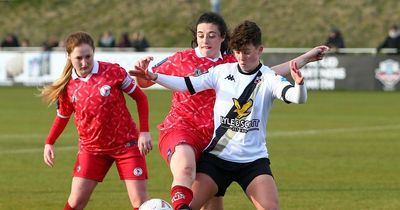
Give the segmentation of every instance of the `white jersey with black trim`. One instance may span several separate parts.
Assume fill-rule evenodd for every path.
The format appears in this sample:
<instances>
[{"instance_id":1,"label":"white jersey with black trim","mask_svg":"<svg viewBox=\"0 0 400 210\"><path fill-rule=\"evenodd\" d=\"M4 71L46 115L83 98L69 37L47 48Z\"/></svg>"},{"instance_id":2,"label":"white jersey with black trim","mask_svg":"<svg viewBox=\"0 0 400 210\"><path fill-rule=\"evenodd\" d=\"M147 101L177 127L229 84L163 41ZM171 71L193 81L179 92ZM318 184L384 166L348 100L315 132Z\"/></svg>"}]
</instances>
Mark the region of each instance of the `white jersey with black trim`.
<instances>
[{"instance_id":1,"label":"white jersey with black trim","mask_svg":"<svg viewBox=\"0 0 400 210\"><path fill-rule=\"evenodd\" d=\"M249 74L240 70L238 63L232 63L228 64L222 64L210 69L208 72L196 77L189 77L185 78L186 85L192 93L199 92L208 89L214 89L216 92L216 100L214 108L214 131L213 138L205 151L215 155L224 160L241 163L247 163L262 158L268 157L268 153L266 145L266 133L267 121L272 104L275 99L285 100L283 92L285 92L291 84L283 77L277 74L268 67L260 64L256 70Z\"/></svg>"}]
</instances>

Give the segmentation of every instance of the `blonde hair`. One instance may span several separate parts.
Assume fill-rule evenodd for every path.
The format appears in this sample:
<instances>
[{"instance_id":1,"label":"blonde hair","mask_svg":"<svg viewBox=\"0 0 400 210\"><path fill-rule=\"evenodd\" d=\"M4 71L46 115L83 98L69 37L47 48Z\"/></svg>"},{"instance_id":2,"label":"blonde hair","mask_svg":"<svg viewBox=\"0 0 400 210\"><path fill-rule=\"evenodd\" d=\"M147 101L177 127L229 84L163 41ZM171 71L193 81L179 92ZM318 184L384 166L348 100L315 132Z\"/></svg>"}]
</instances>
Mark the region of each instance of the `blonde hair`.
<instances>
[{"instance_id":1,"label":"blonde hair","mask_svg":"<svg viewBox=\"0 0 400 210\"><path fill-rule=\"evenodd\" d=\"M66 87L71 77L73 66L69 58L67 62L62 73L61 77L56 80L50 85L44 87L41 91L40 95L47 104L50 105L57 101L58 97L66 91ZM89 34L85 32L77 32L70 34L67 38L65 42L65 46L67 54L70 55L74 49L76 47L82 44L87 44L92 47L93 51L95 49L93 40Z\"/></svg>"}]
</instances>

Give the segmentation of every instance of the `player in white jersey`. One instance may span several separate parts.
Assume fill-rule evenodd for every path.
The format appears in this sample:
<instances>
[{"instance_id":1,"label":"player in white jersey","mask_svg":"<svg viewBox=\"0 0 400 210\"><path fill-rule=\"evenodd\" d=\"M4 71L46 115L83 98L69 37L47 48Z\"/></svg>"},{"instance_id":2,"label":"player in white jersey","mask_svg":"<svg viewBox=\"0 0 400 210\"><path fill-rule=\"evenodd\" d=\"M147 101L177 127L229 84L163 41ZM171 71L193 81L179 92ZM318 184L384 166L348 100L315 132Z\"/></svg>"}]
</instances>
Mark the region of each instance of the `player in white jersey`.
<instances>
[{"instance_id":1,"label":"player in white jersey","mask_svg":"<svg viewBox=\"0 0 400 210\"><path fill-rule=\"evenodd\" d=\"M189 91L193 94L208 89L214 89L216 93L216 100L214 108L214 133L213 138L198 163L197 170L198 175L193 186L194 197L190 207L198 210L210 197L224 195L230 184L235 180L240 185L257 209L279 209L277 188L270 169L267 149L265 143L267 118L274 99L279 99L288 103L305 103L307 99L307 92L304 82L304 78L298 69L295 61L290 62L291 75L295 83L293 87L284 77L277 75L267 67L260 63L260 57L263 51L263 47L261 43L261 30L254 22L246 21L234 29L230 44L238 63L224 64L211 68L208 72L196 77L191 76L184 78L152 73L140 68L130 72L138 76L152 80L170 89L177 91Z\"/></svg>"}]
</instances>

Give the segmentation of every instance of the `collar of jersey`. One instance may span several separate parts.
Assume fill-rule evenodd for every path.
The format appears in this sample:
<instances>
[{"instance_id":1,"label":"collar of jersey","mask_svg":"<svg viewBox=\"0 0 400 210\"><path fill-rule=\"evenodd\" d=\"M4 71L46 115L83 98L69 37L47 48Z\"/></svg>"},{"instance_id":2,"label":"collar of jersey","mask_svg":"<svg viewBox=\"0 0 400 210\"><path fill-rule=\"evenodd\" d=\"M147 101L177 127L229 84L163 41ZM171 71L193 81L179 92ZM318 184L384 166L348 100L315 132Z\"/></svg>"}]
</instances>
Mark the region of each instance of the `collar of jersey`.
<instances>
[{"instance_id":1,"label":"collar of jersey","mask_svg":"<svg viewBox=\"0 0 400 210\"><path fill-rule=\"evenodd\" d=\"M94 61L94 63L91 73L84 78L82 78L78 76L75 69L73 67L72 71L72 75L71 76L73 80L80 79L78 80L84 81L86 82L93 74L97 74L99 69L99 66L98 61Z\"/></svg>"},{"instance_id":2,"label":"collar of jersey","mask_svg":"<svg viewBox=\"0 0 400 210\"><path fill-rule=\"evenodd\" d=\"M200 51L199 47L196 47L195 50L196 56L198 56L200 58L205 58L211 61L215 62L219 60L219 59L223 59L221 52L219 52L219 55L215 58L214 59L203 56Z\"/></svg>"},{"instance_id":3,"label":"collar of jersey","mask_svg":"<svg viewBox=\"0 0 400 210\"><path fill-rule=\"evenodd\" d=\"M259 65L254 69L249 72L246 72L241 69L239 64L237 64L238 70L241 74L250 75L255 74L262 66L262 65L260 62Z\"/></svg>"}]
</instances>

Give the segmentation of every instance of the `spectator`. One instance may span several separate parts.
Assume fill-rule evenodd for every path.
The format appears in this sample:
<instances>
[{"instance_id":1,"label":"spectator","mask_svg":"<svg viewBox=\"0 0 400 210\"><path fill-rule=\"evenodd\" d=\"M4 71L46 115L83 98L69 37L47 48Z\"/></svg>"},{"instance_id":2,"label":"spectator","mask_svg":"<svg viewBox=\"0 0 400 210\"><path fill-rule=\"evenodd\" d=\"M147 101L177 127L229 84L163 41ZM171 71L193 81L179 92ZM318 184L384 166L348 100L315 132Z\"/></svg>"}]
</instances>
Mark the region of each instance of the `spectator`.
<instances>
[{"instance_id":1,"label":"spectator","mask_svg":"<svg viewBox=\"0 0 400 210\"><path fill-rule=\"evenodd\" d=\"M21 47L30 47L30 40L28 39L23 39L21 43Z\"/></svg>"},{"instance_id":2,"label":"spectator","mask_svg":"<svg viewBox=\"0 0 400 210\"><path fill-rule=\"evenodd\" d=\"M144 35L144 32L140 31L136 31L138 32L134 32L133 35L132 45L135 49L136 51L141 52L145 51L149 46L149 44L147 40Z\"/></svg>"},{"instance_id":3,"label":"spectator","mask_svg":"<svg viewBox=\"0 0 400 210\"><path fill-rule=\"evenodd\" d=\"M115 47L115 39L111 31L105 31L102 36L101 36L99 41L98 44L99 47L103 47L107 48L111 47Z\"/></svg>"},{"instance_id":4,"label":"spectator","mask_svg":"<svg viewBox=\"0 0 400 210\"><path fill-rule=\"evenodd\" d=\"M388 33L388 34L385 39L377 48L377 52L380 52L382 48L394 48L397 50L396 53L400 53L400 30L397 25L392 25L389 30Z\"/></svg>"},{"instance_id":5,"label":"spectator","mask_svg":"<svg viewBox=\"0 0 400 210\"><path fill-rule=\"evenodd\" d=\"M20 46L17 36L15 34L11 34L11 33L7 35L5 39L1 42L1 47L18 47Z\"/></svg>"},{"instance_id":6,"label":"spectator","mask_svg":"<svg viewBox=\"0 0 400 210\"><path fill-rule=\"evenodd\" d=\"M51 51L54 47L58 47L58 39L54 36L49 36L46 41L42 44L43 49L46 51Z\"/></svg>"},{"instance_id":7,"label":"spectator","mask_svg":"<svg viewBox=\"0 0 400 210\"><path fill-rule=\"evenodd\" d=\"M325 44L326 45L335 52L337 52L339 48L345 48L344 40L342 35L339 29L333 27L333 28L329 31L327 40Z\"/></svg>"},{"instance_id":8,"label":"spectator","mask_svg":"<svg viewBox=\"0 0 400 210\"><path fill-rule=\"evenodd\" d=\"M124 32L125 33L122 33L119 41L117 46L121 48L125 48L132 47L131 41L130 41L128 33Z\"/></svg>"}]
</instances>

